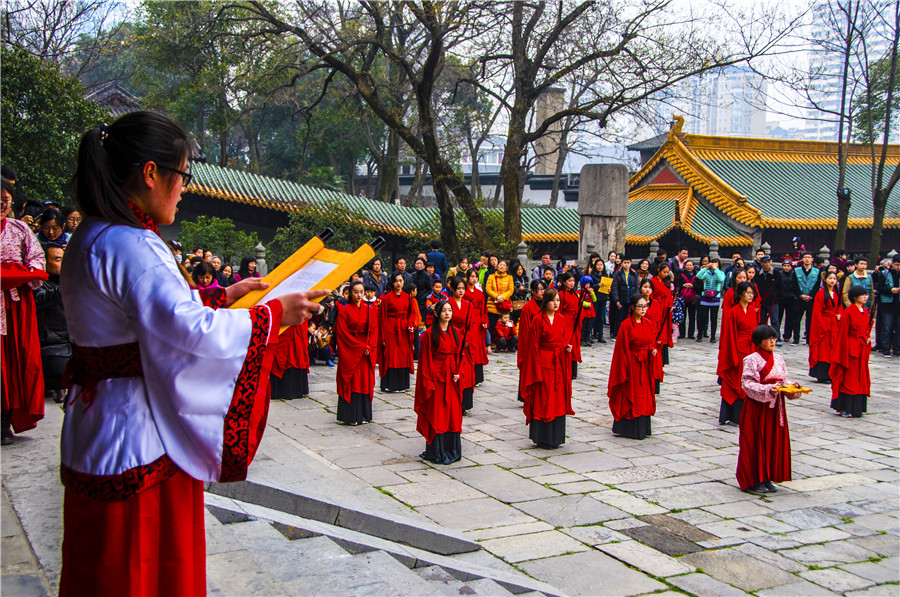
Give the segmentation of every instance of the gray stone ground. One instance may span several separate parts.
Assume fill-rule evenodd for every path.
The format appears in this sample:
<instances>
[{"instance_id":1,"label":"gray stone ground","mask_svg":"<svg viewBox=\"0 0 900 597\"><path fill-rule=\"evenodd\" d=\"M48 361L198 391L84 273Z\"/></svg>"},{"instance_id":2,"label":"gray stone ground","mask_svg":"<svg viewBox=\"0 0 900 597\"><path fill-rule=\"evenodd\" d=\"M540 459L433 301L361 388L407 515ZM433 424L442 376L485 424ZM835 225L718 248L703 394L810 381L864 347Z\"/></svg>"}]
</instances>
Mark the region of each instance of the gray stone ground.
<instances>
[{"instance_id":1,"label":"gray stone ground","mask_svg":"<svg viewBox=\"0 0 900 597\"><path fill-rule=\"evenodd\" d=\"M349 428L335 423L334 370L323 367L311 368L311 398L272 403L269 428L250 478L287 487L311 487L325 495L346 498L378 511L429 520L458 531L482 544L481 562L497 558L571 595L625 595L686 593L700 595L900 595L900 437L898 433L899 361L872 355L873 392L866 417L856 420L838 418L829 408L830 387L814 384L806 375L806 346L781 348L792 377L815 390L789 406L794 476L776 495L761 497L740 492L735 480L738 429L717 425L719 396L714 373L717 345L684 341L673 348L650 438L640 441L613 437L605 390L613 343L587 348L572 397L576 415L568 418L568 442L556 451L538 450L531 444L516 395L515 355L493 355L485 384L476 389L475 408L464 420L463 461L449 466L433 466L417 458L425 443L415 430L412 394L376 394L373 424ZM48 402L48 419L14 446L3 448L3 594L39 595L53 591L58 577L61 491L56 475L60 410ZM210 555L210 575L221 579L230 572Z\"/></svg>"}]
</instances>

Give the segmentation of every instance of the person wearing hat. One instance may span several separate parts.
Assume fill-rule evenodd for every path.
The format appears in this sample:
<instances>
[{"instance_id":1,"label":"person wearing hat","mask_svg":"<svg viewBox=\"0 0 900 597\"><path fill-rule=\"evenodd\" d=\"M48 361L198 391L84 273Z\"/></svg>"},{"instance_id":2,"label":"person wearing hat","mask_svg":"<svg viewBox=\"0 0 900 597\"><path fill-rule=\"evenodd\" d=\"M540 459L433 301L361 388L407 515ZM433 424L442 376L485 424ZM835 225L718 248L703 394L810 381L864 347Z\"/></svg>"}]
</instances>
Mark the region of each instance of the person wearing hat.
<instances>
[{"instance_id":1,"label":"person wearing hat","mask_svg":"<svg viewBox=\"0 0 900 597\"><path fill-rule=\"evenodd\" d=\"M777 333L776 346L782 346L782 341L780 327L780 301L783 290L781 277L772 266L771 256L763 254L759 259L760 266L754 280L760 295L759 325L771 323Z\"/></svg>"}]
</instances>

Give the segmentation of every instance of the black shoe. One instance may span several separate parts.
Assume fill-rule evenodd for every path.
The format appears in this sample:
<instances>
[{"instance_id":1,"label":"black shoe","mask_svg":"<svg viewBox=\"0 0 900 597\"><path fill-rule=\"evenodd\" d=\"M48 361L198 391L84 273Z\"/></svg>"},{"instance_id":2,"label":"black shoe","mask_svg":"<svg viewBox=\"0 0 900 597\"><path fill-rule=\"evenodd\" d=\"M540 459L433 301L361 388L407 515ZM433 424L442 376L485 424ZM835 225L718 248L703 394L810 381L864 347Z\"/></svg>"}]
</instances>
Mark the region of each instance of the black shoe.
<instances>
[{"instance_id":1,"label":"black shoe","mask_svg":"<svg viewBox=\"0 0 900 597\"><path fill-rule=\"evenodd\" d=\"M755 486L744 491L757 494L766 494L771 492L764 483L760 483Z\"/></svg>"},{"instance_id":2,"label":"black shoe","mask_svg":"<svg viewBox=\"0 0 900 597\"><path fill-rule=\"evenodd\" d=\"M764 483L766 487L770 493L778 492L778 488L774 485L772 481L765 481Z\"/></svg>"},{"instance_id":3,"label":"black shoe","mask_svg":"<svg viewBox=\"0 0 900 597\"><path fill-rule=\"evenodd\" d=\"M799 341L796 340L792 342L791 341L791 345L795 346L799 345Z\"/></svg>"},{"instance_id":4,"label":"black shoe","mask_svg":"<svg viewBox=\"0 0 900 597\"><path fill-rule=\"evenodd\" d=\"M687 339L694 339L694 335L689 335L688 334Z\"/></svg>"},{"instance_id":5,"label":"black shoe","mask_svg":"<svg viewBox=\"0 0 900 597\"><path fill-rule=\"evenodd\" d=\"M697 336L696 341L697 342L702 342L703 338L703 336Z\"/></svg>"},{"instance_id":6,"label":"black shoe","mask_svg":"<svg viewBox=\"0 0 900 597\"><path fill-rule=\"evenodd\" d=\"M715 335L710 338L710 343L713 343L713 345L716 341Z\"/></svg>"},{"instance_id":7,"label":"black shoe","mask_svg":"<svg viewBox=\"0 0 900 597\"><path fill-rule=\"evenodd\" d=\"M0 433L0 445L9 445L14 443L15 441L14 435L9 425L5 425Z\"/></svg>"},{"instance_id":8,"label":"black shoe","mask_svg":"<svg viewBox=\"0 0 900 597\"><path fill-rule=\"evenodd\" d=\"M598 339L598 343L602 343L604 344L608 342L602 337Z\"/></svg>"}]
</instances>

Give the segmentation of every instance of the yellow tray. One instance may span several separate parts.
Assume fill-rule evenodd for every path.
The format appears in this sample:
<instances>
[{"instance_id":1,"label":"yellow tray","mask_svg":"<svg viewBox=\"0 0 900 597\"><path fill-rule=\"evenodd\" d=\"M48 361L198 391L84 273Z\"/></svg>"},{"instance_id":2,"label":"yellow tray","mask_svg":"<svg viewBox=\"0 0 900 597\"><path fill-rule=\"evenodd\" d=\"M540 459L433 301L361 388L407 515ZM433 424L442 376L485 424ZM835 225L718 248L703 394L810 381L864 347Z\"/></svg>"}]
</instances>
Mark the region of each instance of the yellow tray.
<instances>
[{"instance_id":1,"label":"yellow tray","mask_svg":"<svg viewBox=\"0 0 900 597\"><path fill-rule=\"evenodd\" d=\"M812 389L803 387L789 386L781 386L774 388L779 391L790 394L808 394L812 392Z\"/></svg>"}]
</instances>

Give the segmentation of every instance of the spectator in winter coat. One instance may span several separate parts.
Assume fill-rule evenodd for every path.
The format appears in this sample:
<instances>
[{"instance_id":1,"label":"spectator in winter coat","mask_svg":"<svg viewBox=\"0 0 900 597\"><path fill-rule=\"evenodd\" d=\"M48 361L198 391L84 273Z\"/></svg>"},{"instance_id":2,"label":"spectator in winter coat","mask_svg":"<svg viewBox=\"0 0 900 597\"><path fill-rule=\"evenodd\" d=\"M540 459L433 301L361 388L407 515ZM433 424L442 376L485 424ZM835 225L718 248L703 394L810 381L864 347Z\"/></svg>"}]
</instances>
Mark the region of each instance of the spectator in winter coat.
<instances>
[{"instance_id":1,"label":"spectator in winter coat","mask_svg":"<svg viewBox=\"0 0 900 597\"><path fill-rule=\"evenodd\" d=\"M782 342L780 328L780 298L782 293L781 276L773 269L771 257L763 253L761 257L761 265L754 280L760 295L760 318L759 325L767 324L771 318L771 324L777 332L776 346L780 346Z\"/></svg>"},{"instance_id":2,"label":"spectator in winter coat","mask_svg":"<svg viewBox=\"0 0 900 597\"><path fill-rule=\"evenodd\" d=\"M378 297L384 294L389 288L388 276L383 270L381 258L376 257L371 261L368 269L363 274L362 279L363 285L368 284L374 286L377 290Z\"/></svg>"},{"instance_id":3,"label":"spectator in winter coat","mask_svg":"<svg viewBox=\"0 0 900 597\"><path fill-rule=\"evenodd\" d=\"M431 251L425 256L428 262L434 263L436 273L444 280L449 269L449 264L446 255L441 250L442 247L440 241L435 240L431 242Z\"/></svg>"},{"instance_id":4,"label":"spectator in winter coat","mask_svg":"<svg viewBox=\"0 0 900 597\"><path fill-rule=\"evenodd\" d=\"M541 256L541 263L535 267L532 271L532 279L535 280L541 279L543 276L543 270L547 267L551 267L552 256L548 253L546 253Z\"/></svg>"},{"instance_id":5,"label":"spectator in winter coat","mask_svg":"<svg viewBox=\"0 0 900 597\"><path fill-rule=\"evenodd\" d=\"M882 312L881 331L881 348L883 356L890 357L893 346L893 356L900 356L900 255L895 254L892 259L891 268L883 272L882 279L878 287L880 304L878 309Z\"/></svg>"},{"instance_id":6,"label":"spectator in winter coat","mask_svg":"<svg viewBox=\"0 0 900 597\"><path fill-rule=\"evenodd\" d=\"M871 275L867 273L868 260L863 257L856 260L854 272L846 276L842 283L842 298L845 309L850 306L851 302L849 298L849 289L854 286L861 286L865 287L869 295L866 304L866 308L871 308L873 295L875 290L875 284Z\"/></svg>"},{"instance_id":7,"label":"spectator in winter coat","mask_svg":"<svg viewBox=\"0 0 900 597\"><path fill-rule=\"evenodd\" d=\"M510 317L510 313L503 313L495 328L495 340L498 352L516 352L517 348L517 341L516 328Z\"/></svg>"},{"instance_id":8,"label":"spectator in winter coat","mask_svg":"<svg viewBox=\"0 0 900 597\"><path fill-rule=\"evenodd\" d=\"M60 272L64 251L62 245L50 244L45 248L46 268L49 278L34 290L38 336L41 348L41 355L46 395L51 397L58 403L63 402L66 391L63 387L62 380L66 365L72 353L59 286Z\"/></svg>"},{"instance_id":9,"label":"spectator in winter coat","mask_svg":"<svg viewBox=\"0 0 900 597\"><path fill-rule=\"evenodd\" d=\"M631 270L631 259L622 255L621 264L621 268L614 273L611 294L611 304L614 304L616 308L616 317L611 320L611 336L615 338L621 321L629 314L628 306L630 303L632 295L636 293L639 282L638 275Z\"/></svg>"},{"instance_id":10,"label":"spectator in winter coat","mask_svg":"<svg viewBox=\"0 0 900 597\"><path fill-rule=\"evenodd\" d=\"M800 326L802 318L806 314L805 331L804 337L808 338L809 328L811 321L813 302L813 298L821 283L818 269L812 266L813 256L811 252L807 251L803 253L801 266L794 269L792 283L796 298L793 305L792 322L792 344L797 345L800 339Z\"/></svg>"}]
</instances>

